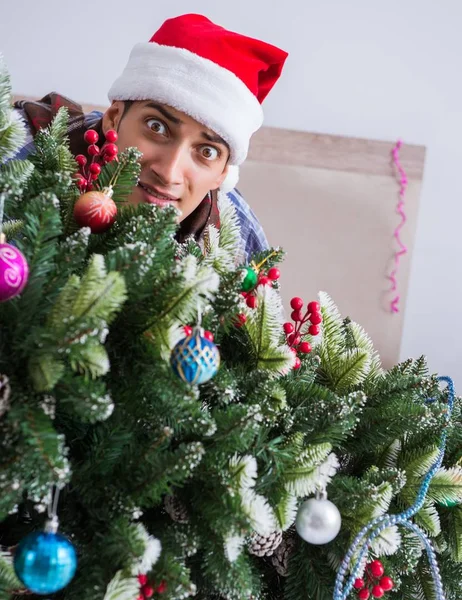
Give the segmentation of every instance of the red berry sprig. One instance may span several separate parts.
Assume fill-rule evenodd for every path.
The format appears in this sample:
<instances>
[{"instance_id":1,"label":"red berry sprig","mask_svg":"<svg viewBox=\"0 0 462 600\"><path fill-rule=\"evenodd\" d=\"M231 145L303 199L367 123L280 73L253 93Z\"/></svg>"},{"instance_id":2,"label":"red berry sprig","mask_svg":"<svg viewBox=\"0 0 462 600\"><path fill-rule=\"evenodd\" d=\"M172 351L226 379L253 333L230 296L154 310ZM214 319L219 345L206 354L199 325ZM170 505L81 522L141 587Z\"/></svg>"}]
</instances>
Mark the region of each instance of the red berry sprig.
<instances>
[{"instance_id":1,"label":"red berry sprig","mask_svg":"<svg viewBox=\"0 0 462 600\"><path fill-rule=\"evenodd\" d=\"M319 303L314 301L307 304L307 311L303 314L304 301L298 297L293 297L290 303L292 309L291 317L294 323L286 322L283 327L287 342L290 348L297 354L309 354L312 350L311 344L307 341L303 341L303 337L309 335L314 337L318 335L320 331L320 324L322 320ZM299 369L301 365L300 359L297 355L293 369Z\"/></svg>"},{"instance_id":2,"label":"red berry sprig","mask_svg":"<svg viewBox=\"0 0 462 600\"><path fill-rule=\"evenodd\" d=\"M249 308L253 309L257 308L258 304L257 297L257 290L259 286L270 285L277 281L280 277L280 270L276 267L271 267L267 272L261 271L258 272L256 284L249 290L241 292L242 296L246 299L246 303ZM252 269L249 266L248 269Z\"/></svg>"},{"instance_id":3,"label":"red berry sprig","mask_svg":"<svg viewBox=\"0 0 462 600\"><path fill-rule=\"evenodd\" d=\"M98 134L95 130L89 129L84 133L84 139L88 146L87 153L91 158L90 164L83 154L76 155L76 160L79 166L79 171L76 175L76 182L82 194L93 189L93 183L98 177L101 172L102 166L117 158L118 153L118 149L115 143L118 138L117 132L113 130L108 131L105 136L106 140L101 149L97 144L99 138Z\"/></svg>"},{"instance_id":4,"label":"red berry sprig","mask_svg":"<svg viewBox=\"0 0 462 600\"><path fill-rule=\"evenodd\" d=\"M367 564L365 573L366 581L361 578L356 579L353 586L358 592L358 596L359 600L368 600L371 595L375 598L380 598L394 587L394 581L389 577L384 575L384 568L382 564L379 560L375 560Z\"/></svg>"},{"instance_id":5,"label":"red berry sprig","mask_svg":"<svg viewBox=\"0 0 462 600\"><path fill-rule=\"evenodd\" d=\"M154 587L148 582L148 578L146 574L139 574L138 577L138 581L140 585L140 593L137 600L149 600L155 594L160 594L164 593L167 589L167 582L163 579L158 586Z\"/></svg>"},{"instance_id":6,"label":"red berry sprig","mask_svg":"<svg viewBox=\"0 0 462 600\"><path fill-rule=\"evenodd\" d=\"M237 328L241 328L246 323L247 319L246 315L242 313L239 313L236 317L234 321L234 326Z\"/></svg>"},{"instance_id":7,"label":"red berry sprig","mask_svg":"<svg viewBox=\"0 0 462 600\"><path fill-rule=\"evenodd\" d=\"M193 332L193 328L188 325L184 325L183 328L184 333L187 337L191 336ZM213 342L214 342L214 335L211 331L205 330L204 332L204 336L208 341Z\"/></svg>"}]
</instances>

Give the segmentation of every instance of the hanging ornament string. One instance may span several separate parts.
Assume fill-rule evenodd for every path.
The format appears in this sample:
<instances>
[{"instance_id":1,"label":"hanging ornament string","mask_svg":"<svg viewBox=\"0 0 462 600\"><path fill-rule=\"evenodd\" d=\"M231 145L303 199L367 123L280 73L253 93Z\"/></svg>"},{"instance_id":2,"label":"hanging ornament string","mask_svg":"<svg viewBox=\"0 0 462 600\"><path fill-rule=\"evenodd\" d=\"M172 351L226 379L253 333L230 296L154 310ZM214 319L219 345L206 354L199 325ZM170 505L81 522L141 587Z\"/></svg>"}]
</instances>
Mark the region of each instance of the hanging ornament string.
<instances>
[{"instance_id":1,"label":"hanging ornament string","mask_svg":"<svg viewBox=\"0 0 462 600\"><path fill-rule=\"evenodd\" d=\"M419 536L426 549L435 586L436 593L435 600L445 600L438 566L433 548L425 533L410 520L423 506L432 479L442 465L445 452L447 433L447 428L442 432L438 456L422 481L415 503L403 512L393 515L383 515L373 520L360 531L353 541L338 571L333 596L333 600L346 600L351 591L364 563L364 558L374 539L386 528L398 525L411 529ZM448 397L448 408L445 421L450 422L454 403L454 386L450 377L439 377L438 381L447 383ZM350 575L344 584L348 572Z\"/></svg>"},{"instance_id":2,"label":"hanging ornament string","mask_svg":"<svg viewBox=\"0 0 462 600\"><path fill-rule=\"evenodd\" d=\"M48 518L49 520L46 526L47 531L53 530L53 533L57 531L59 523L57 515L57 511L59 499L60 487L52 485L51 487L49 504L48 505Z\"/></svg>"},{"instance_id":3,"label":"hanging ornament string","mask_svg":"<svg viewBox=\"0 0 462 600\"><path fill-rule=\"evenodd\" d=\"M399 155L399 151L402 146L402 141L398 140L392 151L393 162L399 175L399 181L400 185L399 194L399 199L397 207L397 213L401 216L401 220L393 234L400 248L394 253L394 267L389 276L391 283L391 287L390 291L397 292L397 275L401 257L407 253L407 248L402 241L400 235L401 230L407 219L404 209L404 198L408 183L407 175L400 162ZM399 313L399 308L400 294L396 293L390 304L391 313Z\"/></svg>"}]
</instances>

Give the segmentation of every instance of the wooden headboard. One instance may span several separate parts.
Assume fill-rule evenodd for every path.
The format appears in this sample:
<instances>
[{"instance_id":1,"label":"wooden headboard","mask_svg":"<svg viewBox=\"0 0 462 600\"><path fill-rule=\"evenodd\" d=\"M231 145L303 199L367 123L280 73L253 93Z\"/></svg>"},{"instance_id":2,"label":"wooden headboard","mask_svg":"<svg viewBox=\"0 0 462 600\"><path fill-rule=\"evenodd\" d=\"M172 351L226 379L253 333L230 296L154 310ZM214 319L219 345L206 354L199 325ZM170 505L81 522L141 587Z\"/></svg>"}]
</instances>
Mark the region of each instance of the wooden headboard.
<instances>
[{"instance_id":1,"label":"wooden headboard","mask_svg":"<svg viewBox=\"0 0 462 600\"><path fill-rule=\"evenodd\" d=\"M398 188L390 153L394 142L368 140L263 127L253 136L248 159L241 168L238 187L259 218L272 245L282 246L287 251L287 259L281 267L282 294L287 310L291 296L300 296L306 301L314 300L319 289L328 292L337 304L342 314L360 323L370 335L387 368L398 361L410 268L425 159L425 147L404 144L401 150L401 162L408 176L409 184L405 198L407 221L402 231L402 238L409 251L401 260L398 281L400 295L399 314L390 312L389 274L396 245L392 233L400 221L396 211ZM85 110L105 110L102 106L84 105Z\"/></svg>"}]
</instances>

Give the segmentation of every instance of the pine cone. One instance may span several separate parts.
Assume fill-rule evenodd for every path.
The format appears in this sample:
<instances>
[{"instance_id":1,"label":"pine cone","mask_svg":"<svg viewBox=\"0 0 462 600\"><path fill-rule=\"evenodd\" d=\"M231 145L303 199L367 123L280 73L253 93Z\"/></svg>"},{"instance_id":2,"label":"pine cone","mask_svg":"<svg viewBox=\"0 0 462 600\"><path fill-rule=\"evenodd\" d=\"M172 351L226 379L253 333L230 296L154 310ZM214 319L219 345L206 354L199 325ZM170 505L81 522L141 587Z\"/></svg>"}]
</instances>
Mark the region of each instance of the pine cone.
<instances>
[{"instance_id":1,"label":"pine cone","mask_svg":"<svg viewBox=\"0 0 462 600\"><path fill-rule=\"evenodd\" d=\"M278 574L283 577L288 577L288 572L289 560L292 553L294 549L296 542L295 537L292 532L288 534L284 535L282 541L270 559L272 564L275 568Z\"/></svg>"},{"instance_id":2,"label":"pine cone","mask_svg":"<svg viewBox=\"0 0 462 600\"><path fill-rule=\"evenodd\" d=\"M275 531L266 536L255 533L251 536L248 548L250 553L260 557L267 556L271 556L279 546L282 540L282 532L278 531Z\"/></svg>"},{"instance_id":3,"label":"pine cone","mask_svg":"<svg viewBox=\"0 0 462 600\"><path fill-rule=\"evenodd\" d=\"M176 497L172 495L167 495L164 499L164 507L167 513L171 518L175 522L183 524L189 522L189 516L186 508L184 504Z\"/></svg>"},{"instance_id":4,"label":"pine cone","mask_svg":"<svg viewBox=\"0 0 462 600\"><path fill-rule=\"evenodd\" d=\"M11 390L8 377L6 375L0 374L0 418L6 413L10 406L10 402L9 401Z\"/></svg>"}]
</instances>

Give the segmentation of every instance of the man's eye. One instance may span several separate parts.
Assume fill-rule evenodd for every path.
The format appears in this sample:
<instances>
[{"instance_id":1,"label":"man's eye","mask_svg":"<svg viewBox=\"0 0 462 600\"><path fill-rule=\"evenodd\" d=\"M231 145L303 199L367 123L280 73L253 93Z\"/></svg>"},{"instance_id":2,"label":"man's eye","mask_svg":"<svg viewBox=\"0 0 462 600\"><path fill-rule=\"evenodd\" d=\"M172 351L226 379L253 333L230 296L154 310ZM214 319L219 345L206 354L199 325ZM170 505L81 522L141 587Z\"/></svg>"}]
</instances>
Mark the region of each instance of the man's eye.
<instances>
[{"instance_id":1,"label":"man's eye","mask_svg":"<svg viewBox=\"0 0 462 600\"><path fill-rule=\"evenodd\" d=\"M157 119L152 118L147 121L147 124L150 129L156 133L163 135L167 134L167 129L164 123L161 121Z\"/></svg>"},{"instance_id":2,"label":"man's eye","mask_svg":"<svg viewBox=\"0 0 462 600\"><path fill-rule=\"evenodd\" d=\"M220 153L218 149L212 146L201 146L200 150L200 154L205 158L208 160L213 160L217 159L220 155Z\"/></svg>"}]
</instances>

